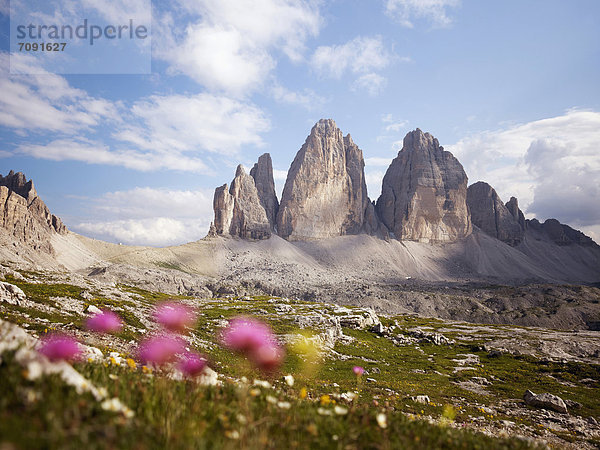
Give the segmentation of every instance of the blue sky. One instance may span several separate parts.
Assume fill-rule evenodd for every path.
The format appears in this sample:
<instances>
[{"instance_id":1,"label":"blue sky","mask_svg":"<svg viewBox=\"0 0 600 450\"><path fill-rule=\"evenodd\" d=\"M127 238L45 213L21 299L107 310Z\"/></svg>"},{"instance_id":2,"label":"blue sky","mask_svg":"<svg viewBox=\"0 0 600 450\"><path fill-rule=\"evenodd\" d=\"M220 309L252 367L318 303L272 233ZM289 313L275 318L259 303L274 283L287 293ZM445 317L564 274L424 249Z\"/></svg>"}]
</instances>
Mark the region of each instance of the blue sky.
<instances>
[{"instance_id":1,"label":"blue sky","mask_svg":"<svg viewBox=\"0 0 600 450\"><path fill-rule=\"evenodd\" d=\"M72 231L116 242L150 245L178 244L203 237L212 218L213 187L230 182L238 162L250 167L262 152L272 153L278 189L282 189L288 167L316 120L329 117L363 149L370 198L377 199L385 170L400 149L405 133L417 127L429 132L458 157L472 182L484 179L494 187L505 202L514 194L528 217L556 218L600 239L600 1L507 0L499 1L469 0L253 0L211 0L152 2L151 74L64 74L78 69L22 52L10 54L9 2L0 0L0 173L18 169L34 180L39 192L53 212L62 217ZM43 2L46 16L37 15L35 20L60 20L74 24L83 17L101 17L109 23L121 23L132 17L149 17L149 0L63 0ZM115 49L103 66L118 73L134 57ZM102 54L98 47L80 46L76 61L88 62ZM12 0L13 9L20 1L35 6L35 0Z\"/></svg>"}]
</instances>

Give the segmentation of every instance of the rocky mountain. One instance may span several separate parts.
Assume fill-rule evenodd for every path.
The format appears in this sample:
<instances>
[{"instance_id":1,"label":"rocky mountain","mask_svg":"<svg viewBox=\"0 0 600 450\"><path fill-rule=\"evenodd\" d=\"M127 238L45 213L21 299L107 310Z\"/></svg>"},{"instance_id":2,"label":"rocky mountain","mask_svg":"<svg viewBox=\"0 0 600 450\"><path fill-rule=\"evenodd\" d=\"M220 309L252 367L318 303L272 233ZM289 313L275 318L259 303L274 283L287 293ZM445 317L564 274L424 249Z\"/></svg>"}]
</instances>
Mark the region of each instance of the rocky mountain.
<instances>
[{"instance_id":1,"label":"rocky mountain","mask_svg":"<svg viewBox=\"0 0 600 450\"><path fill-rule=\"evenodd\" d=\"M268 239L271 235L272 224L267 216L266 210L261 201L261 194L264 195L265 190L258 191L254 177L246 173L242 165L238 165L234 179L229 190L226 184L216 189L213 202L215 213L214 227L217 234L237 236L246 239ZM268 181L263 177L264 184L268 186ZM261 169L261 176L267 171ZM271 179L269 183L273 184L271 168ZM269 162L270 166L270 157L268 157ZM255 173L259 172L258 168Z\"/></svg>"},{"instance_id":2,"label":"rocky mountain","mask_svg":"<svg viewBox=\"0 0 600 450\"><path fill-rule=\"evenodd\" d=\"M565 224L561 224L557 219L547 219L544 223L540 223L537 219L532 219L530 220L526 220L526 228L532 232L543 235L557 245L562 246L579 245L585 247L600 248L592 239L580 231L576 230Z\"/></svg>"},{"instance_id":3,"label":"rocky mountain","mask_svg":"<svg viewBox=\"0 0 600 450\"><path fill-rule=\"evenodd\" d=\"M292 163L288 173L277 218L277 228L279 236L291 240L323 238L352 234L376 232L379 226L374 213L374 209L368 197L364 173L364 162L362 152L352 140L351 135L344 136L332 119L322 119L316 124Z\"/></svg>"},{"instance_id":4,"label":"rocky mountain","mask_svg":"<svg viewBox=\"0 0 600 450\"><path fill-rule=\"evenodd\" d=\"M259 157L258 161L250 171L250 175L254 180L260 202L264 209L272 231L275 231L277 215L279 208L279 204L276 193L274 183L272 163L270 154L266 153Z\"/></svg>"},{"instance_id":5,"label":"rocky mountain","mask_svg":"<svg viewBox=\"0 0 600 450\"><path fill-rule=\"evenodd\" d=\"M513 197L510 204L511 210L501 200L496 192L489 184L480 181L468 187L467 194L467 204L470 211L472 223L490 236L494 237L510 245L515 246L519 244L522 240L525 226L523 213L518 208L518 204L517 199ZM519 223L520 217L523 217L523 222Z\"/></svg>"},{"instance_id":6,"label":"rocky mountain","mask_svg":"<svg viewBox=\"0 0 600 450\"><path fill-rule=\"evenodd\" d=\"M397 239L440 242L451 242L468 236L471 232L471 221L466 204L467 190L467 177L461 164L451 153L444 150L432 135L417 129L404 138L403 147L388 169L383 180L382 193L377 202L376 210L383 223Z\"/></svg>"},{"instance_id":7,"label":"rocky mountain","mask_svg":"<svg viewBox=\"0 0 600 450\"><path fill-rule=\"evenodd\" d=\"M67 234L67 228L58 217L50 213L49 209L37 194L32 180L28 181L23 173L11 171L6 177L0 175L0 227L22 243L26 244L35 250L39 250L46 253L53 254L54 250L50 242L51 234Z\"/></svg>"}]
</instances>

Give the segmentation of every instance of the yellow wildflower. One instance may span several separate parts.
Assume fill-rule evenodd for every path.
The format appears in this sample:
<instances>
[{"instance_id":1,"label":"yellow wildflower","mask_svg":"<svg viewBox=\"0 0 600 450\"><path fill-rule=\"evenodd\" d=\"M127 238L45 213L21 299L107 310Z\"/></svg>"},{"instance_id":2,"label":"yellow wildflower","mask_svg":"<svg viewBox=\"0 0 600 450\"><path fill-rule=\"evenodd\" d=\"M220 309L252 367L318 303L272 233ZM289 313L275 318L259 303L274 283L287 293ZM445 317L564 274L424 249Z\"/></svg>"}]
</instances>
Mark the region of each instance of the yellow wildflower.
<instances>
[{"instance_id":1,"label":"yellow wildflower","mask_svg":"<svg viewBox=\"0 0 600 450\"><path fill-rule=\"evenodd\" d=\"M307 391L306 387L302 387L299 394L300 399L305 399L307 396Z\"/></svg>"}]
</instances>

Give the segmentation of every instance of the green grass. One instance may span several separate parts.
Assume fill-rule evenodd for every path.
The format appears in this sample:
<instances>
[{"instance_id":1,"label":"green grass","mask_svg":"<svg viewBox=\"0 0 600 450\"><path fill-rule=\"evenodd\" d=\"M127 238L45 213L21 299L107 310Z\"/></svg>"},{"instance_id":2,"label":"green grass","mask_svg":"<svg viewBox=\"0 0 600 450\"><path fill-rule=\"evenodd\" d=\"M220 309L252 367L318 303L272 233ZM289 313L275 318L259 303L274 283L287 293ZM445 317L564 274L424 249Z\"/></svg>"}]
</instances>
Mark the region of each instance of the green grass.
<instances>
[{"instance_id":1,"label":"green grass","mask_svg":"<svg viewBox=\"0 0 600 450\"><path fill-rule=\"evenodd\" d=\"M189 381L174 381L161 376L147 376L140 371L99 364L80 364L75 367L96 385L106 387L109 397L117 397L134 411L135 417L129 420L116 413L104 411L90 395L79 395L55 376L46 377L34 382L25 381L20 371L9 355L5 355L0 368L0 414L0 443L28 449L45 448L207 448L324 448L371 448L375 449L420 448L511 449L530 448L521 440L495 438L420 421L412 421L388 407L375 407L369 402L359 400L356 404L344 405L350 411L345 415L320 415L317 410L333 411L333 404L321 406L319 401L298 398L299 389L279 386L277 390L257 389L231 382L215 387L205 387ZM267 401L268 396L290 403L290 409L284 409ZM375 418L379 412L387 415L387 428L380 428Z\"/></svg>"},{"instance_id":2,"label":"green grass","mask_svg":"<svg viewBox=\"0 0 600 450\"><path fill-rule=\"evenodd\" d=\"M277 390L253 395L251 387L232 381L244 377L250 380L261 376L247 361L219 346L219 321L239 315L254 315L268 322L277 334L316 334L320 330L301 330L287 314L278 314L270 296L260 296L248 301L229 299L213 299L199 303L199 319L193 334L211 345L200 350L206 354L212 367L223 375L224 385L219 387L204 387L188 381L176 381L157 374L151 377L139 371L97 363L76 364L76 368L98 386L102 386L136 412L132 420L102 410L91 397L78 395L56 378L30 382L24 379L20 368L4 355L0 368L0 448L6 441L20 448L229 448L515 448L527 448L526 443L516 439L498 439L408 418L407 414L439 420L451 404L457 423L471 423L474 417L481 416L480 405L491 406L504 399L521 399L526 388L537 392L548 392L582 403L577 415L600 417L600 407L593 394L600 386L580 383L583 378L600 379L600 367L588 364L544 362L532 357L504 355L493 358L472 343L436 346L430 343L402 346L366 330L342 329L350 341L337 341L334 350L339 357L327 357L307 366L304 354L289 346L281 374L293 373L297 383L291 388L274 379ZM48 303L51 297L67 296L102 308L117 309L127 324L137 328L145 328L136 315L150 310L155 303L174 296L121 285L120 290L140 295L141 308L132 301L107 299L99 295L90 300L81 299L82 288L65 284L37 284L14 281L41 306ZM81 330L83 317L4 304L0 308L0 317L41 333L48 324L35 321L43 318L54 324L70 324L73 331ZM347 415L320 416L318 399L325 394L335 398L347 391L359 392L357 400L344 406L350 410ZM428 327L433 331L449 326L443 321L412 316L382 317L385 325L399 324L398 334L415 327ZM458 384L475 376L488 378L493 384L485 387L487 395L463 389ZM472 370L455 372L456 362L465 353L475 353L481 360ZM312 314L314 303L290 301L296 315ZM128 342L142 336L127 328L115 338ZM291 403L291 409L282 409L268 402L267 395ZM380 411L388 417L388 428L378 427L375 417ZM358 380L352 371L354 365L364 366L368 373ZM429 395L430 404L416 403L409 398L416 395ZM512 417L484 415L490 425ZM298 397L302 386L308 390L307 400ZM30 391L36 393L36 401L27 400ZM331 314L334 309L331 305L322 305ZM573 439L572 435L556 433L566 439Z\"/></svg>"},{"instance_id":3,"label":"green grass","mask_svg":"<svg viewBox=\"0 0 600 450\"><path fill-rule=\"evenodd\" d=\"M34 302L42 304L46 304L54 307L58 306L55 300L52 300L53 297L66 297L78 299L82 299L81 294L84 289L78 286L62 283L51 284L45 283L32 283L16 279L10 275L5 275L5 281L15 285L21 289L26 295L28 299Z\"/></svg>"}]
</instances>

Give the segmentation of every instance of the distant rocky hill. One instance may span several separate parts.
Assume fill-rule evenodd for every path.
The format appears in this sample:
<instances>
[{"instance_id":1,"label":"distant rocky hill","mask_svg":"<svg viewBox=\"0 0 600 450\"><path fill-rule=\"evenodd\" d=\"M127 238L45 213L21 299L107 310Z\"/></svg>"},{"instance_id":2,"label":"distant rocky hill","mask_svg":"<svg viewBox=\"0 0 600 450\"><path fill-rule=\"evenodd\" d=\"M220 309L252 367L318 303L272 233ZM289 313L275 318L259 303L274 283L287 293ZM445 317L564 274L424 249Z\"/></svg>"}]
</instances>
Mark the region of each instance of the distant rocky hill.
<instances>
[{"instance_id":1,"label":"distant rocky hill","mask_svg":"<svg viewBox=\"0 0 600 450\"><path fill-rule=\"evenodd\" d=\"M49 209L37 194L32 180L28 181L23 173L11 171L6 177L0 175L0 226L19 241L37 250L50 254L54 254L54 250L50 241L52 234L66 234L67 228L58 217L50 213Z\"/></svg>"}]
</instances>

